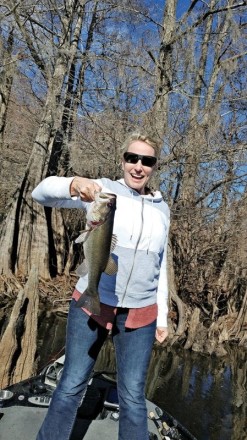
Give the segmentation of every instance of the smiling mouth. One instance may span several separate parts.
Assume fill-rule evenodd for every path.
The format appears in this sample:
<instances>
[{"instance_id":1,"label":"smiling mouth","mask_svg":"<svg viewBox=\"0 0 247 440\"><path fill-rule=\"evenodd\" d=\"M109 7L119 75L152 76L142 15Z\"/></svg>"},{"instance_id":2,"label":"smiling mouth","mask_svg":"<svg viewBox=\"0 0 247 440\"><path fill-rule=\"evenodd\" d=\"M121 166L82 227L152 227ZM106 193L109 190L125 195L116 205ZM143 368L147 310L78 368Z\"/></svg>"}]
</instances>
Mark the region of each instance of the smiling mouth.
<instances>
[{"instance_id":1,"label":"smiling mouth","mask_svg":"<svg viewBox=\"0 0 247 440\"><path fill-rule=\"evenodd\" d=\"M135 175L131 174L131 176L133 179L142 180L144 176L140 175Z\"/></svg>"}]
</instances>

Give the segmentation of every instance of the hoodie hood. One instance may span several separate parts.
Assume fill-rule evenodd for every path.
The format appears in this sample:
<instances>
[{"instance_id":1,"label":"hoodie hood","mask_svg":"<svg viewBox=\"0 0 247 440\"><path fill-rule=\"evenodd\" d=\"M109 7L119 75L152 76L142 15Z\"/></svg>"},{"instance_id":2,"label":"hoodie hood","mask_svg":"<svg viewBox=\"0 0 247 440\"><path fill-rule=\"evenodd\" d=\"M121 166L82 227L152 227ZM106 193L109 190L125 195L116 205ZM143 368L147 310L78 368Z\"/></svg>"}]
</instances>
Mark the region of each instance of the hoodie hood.
<instances>
[{"instance_id":1,"label":"hoodie hood","mask_svg":"<svg viewBox=\"0 0 247 440\"><path fill-rule=\"evenodd\" d=\"M154 202L161 202L163 199L161 192L157 190L148 194L144 195L139 194L136 190L128 186L123 178L122 178L118 180L118 182L128 188L132 194L133 195L142 197L147 200Z\"/></svg>"}]
</instances>

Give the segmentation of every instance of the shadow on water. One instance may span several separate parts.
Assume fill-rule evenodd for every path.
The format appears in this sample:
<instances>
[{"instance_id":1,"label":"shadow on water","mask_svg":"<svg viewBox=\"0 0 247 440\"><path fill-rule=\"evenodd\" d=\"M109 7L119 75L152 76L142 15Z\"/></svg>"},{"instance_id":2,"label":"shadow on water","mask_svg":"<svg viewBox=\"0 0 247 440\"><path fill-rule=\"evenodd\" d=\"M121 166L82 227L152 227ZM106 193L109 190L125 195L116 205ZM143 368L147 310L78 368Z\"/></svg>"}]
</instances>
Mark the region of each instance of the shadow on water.
<instances>
[{"instance_id":1,"label":"shadow on water","mask_svg":"<svg viewBox=\"0 0 247 440\"><path fill-rule=\"evenodd\" d=\"M153 351L147 381L147 397L176 418L200 440L247 440L247 352L242 349L230 348L228 357L218 358L211 356L206 356L184 350L179 347L162 348L155 345ZM39 331L38 351L40 368L48 362L58 353L64 345L66 326L66 317L50 314L42 320ZM115 359L113 346L109 337L102 349L96 364L96 370L115 371Z\"/></svg>"}]
</instances>

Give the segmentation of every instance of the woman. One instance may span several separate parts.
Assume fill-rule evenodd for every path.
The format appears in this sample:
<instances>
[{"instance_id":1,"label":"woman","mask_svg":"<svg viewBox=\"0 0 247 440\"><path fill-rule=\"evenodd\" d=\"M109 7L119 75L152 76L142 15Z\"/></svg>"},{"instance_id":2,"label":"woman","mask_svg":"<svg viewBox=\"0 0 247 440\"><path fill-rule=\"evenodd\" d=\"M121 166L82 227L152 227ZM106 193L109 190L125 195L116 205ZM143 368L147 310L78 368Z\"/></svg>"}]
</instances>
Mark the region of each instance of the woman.
<instances>
[{"instance_id":1,"label":"woman","mask_svg":"<svg viewBox=\"0 0 247 440\"><path fill-rule=\"evenodd\" d=\"M68 316L65 358L65 363L61 379L55 391L46 417L38 434L37 440L69 440L78 408L85 392L88 380L100 350L110 329L115 347L117 368L117 381L120 410L118 440L148 440L147 415L145 400L145 382L155 336L161 344L167 336L167 299L168 293L166 260L169 220L169 210L159 191L151 192L147 185L155 169L160 148L154 139L144 134L132 133L123 144L123 157L122 162L123 178L115 182L106 178L94 180L81 177L68 178L55 176L46 178L33 191L33 198L42 205L54 207L80 208L87 210L90 202L94 200L95 191L111 192L117 195L117 208L115 213L113 233L117 236L117 244L112 254L118 263L118 272L111 276L102 274L99 285L101 308L100 316L92 315L86 310L75 306L87 286L87 277L80 277L73 294Z\"/></svg>"}]
</instances>

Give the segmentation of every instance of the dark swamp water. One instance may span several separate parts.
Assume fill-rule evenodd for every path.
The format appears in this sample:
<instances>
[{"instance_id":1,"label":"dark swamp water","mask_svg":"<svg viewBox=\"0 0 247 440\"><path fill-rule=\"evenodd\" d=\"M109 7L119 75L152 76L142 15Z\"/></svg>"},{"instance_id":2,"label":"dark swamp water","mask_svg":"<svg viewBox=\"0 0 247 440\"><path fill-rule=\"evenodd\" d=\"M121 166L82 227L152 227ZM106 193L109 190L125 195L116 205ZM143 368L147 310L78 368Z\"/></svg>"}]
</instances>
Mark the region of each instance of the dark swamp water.
<instances>
[{"instance_id":1,"label":"dark swamp water","mask_svg":"<svg viewBox=\"0 0 247 440\"><path fill-rule=\"evenodd\" d=\"M155 346L153 352L147 382L147 397L176 418L200 440L247 440L247 350L230 348L228 357L218 358L189 352L178 347L174 348L162 348ZM51 314L42 320L39 331L39 341L38 345L39 367L41 368L57 355L64 345L66 324L66 317ZM103 347L96 365L96 370L115 371L115 363L114 350L110 338Z\"/></svg>"}]
</instances>

